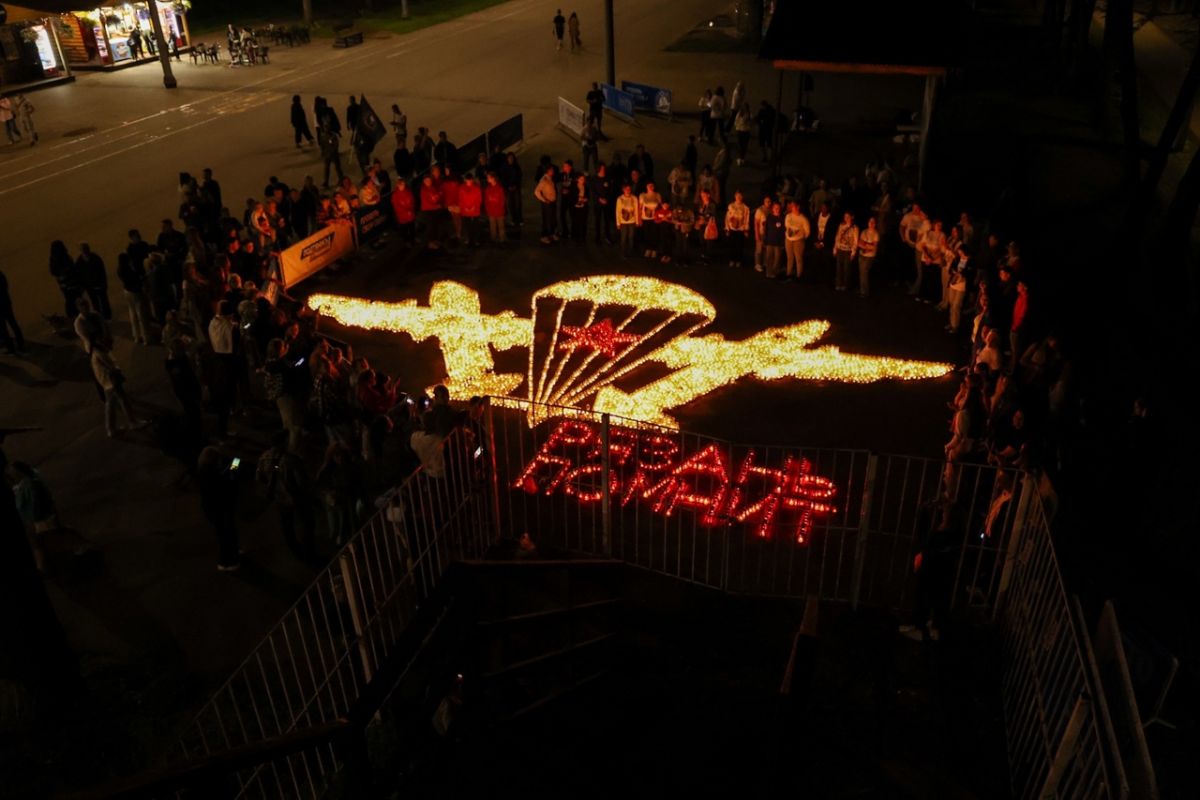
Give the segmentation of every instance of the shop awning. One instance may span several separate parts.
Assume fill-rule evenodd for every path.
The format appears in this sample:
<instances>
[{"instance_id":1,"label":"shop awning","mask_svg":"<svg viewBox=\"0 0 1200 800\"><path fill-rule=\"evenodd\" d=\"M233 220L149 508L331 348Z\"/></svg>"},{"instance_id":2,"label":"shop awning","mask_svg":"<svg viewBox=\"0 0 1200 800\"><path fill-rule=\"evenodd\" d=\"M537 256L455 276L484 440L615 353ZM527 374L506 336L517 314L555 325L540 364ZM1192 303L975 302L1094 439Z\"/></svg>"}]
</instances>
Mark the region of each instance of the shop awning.
<instances>
[{"instance_id":1,"label":"shop awning","mask_svg":"<svg viewBox=\"0 0 1200 800\"><path fill-rule=\"evenodd\" d=\"M59 12L32 9L15 6L5 3L4 5L7 11L7 21L11 23L35 21L41 20L53 13Z\"/></svg>"},{"instance_id":2,"label":"shop awning","mask_svg":"<svg viewBox=\"0 0 1200 800\"><path fill-rule=\"evenodd\" d=\"M10 21L19 21L40 19L52 14L70 13L82 11L89 11L99 7L113 7L126 5L129 0L36 0L36 8L21 8L10 5L4 4L8 10ZM23 12L29 16L15 16L15 12Z\"/></svg>"},{"instance_id":3,"label":"shop awning","mask_svg":"<svg viewBox=\"0 0 1200 800\"><path fill-rule=\"evenodd\" d=\"M953 0L910 0L900 3L858 4L843 2L804 3L786 0L778 2L760 49L760 56L772 61L776 68L818 73L827 72L882 74L943 75L953 62L958 40L963 34L959 23L958 3Z\"/></svg>"}]
</instances>

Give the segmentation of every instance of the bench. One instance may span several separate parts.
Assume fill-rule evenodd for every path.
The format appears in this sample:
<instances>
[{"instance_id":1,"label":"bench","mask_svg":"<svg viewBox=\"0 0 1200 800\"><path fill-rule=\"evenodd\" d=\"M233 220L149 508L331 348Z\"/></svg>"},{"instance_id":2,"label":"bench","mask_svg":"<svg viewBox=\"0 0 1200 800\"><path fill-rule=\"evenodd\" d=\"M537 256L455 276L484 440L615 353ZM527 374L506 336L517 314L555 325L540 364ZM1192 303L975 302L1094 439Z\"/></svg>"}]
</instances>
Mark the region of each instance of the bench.
<instances>
[{"instance_id":1,"label":"bench","mask_svg":"<svg viewBox=\"0 0 1200 800\"><path fill-rule=\"evenodd\" d=\"M348 47L363 43L363 31L355 30L352 23L348 21L344 21L333 26L334 38L334 47Z\"/></svg>"}]
</instances>

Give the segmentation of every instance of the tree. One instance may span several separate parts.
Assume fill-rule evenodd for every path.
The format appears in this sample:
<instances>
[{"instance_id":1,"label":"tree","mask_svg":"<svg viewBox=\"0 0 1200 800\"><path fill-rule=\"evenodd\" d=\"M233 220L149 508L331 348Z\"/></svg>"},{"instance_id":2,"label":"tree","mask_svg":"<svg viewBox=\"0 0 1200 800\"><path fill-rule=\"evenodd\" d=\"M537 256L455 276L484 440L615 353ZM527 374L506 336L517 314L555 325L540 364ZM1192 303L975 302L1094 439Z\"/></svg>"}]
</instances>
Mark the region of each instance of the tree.
<instances>
[{"instance_id":1,"label":"tree","mask_svg":"<svg viewBox=\"0 0 1200 800\"><path fill-rule=\"evenodd\" d=\"M303 16L304 21L307 26L311 26L313 23L313 13L312 0L302 0Z\"/></svg>"},{"instance_id":2,"label":"tree","mask_svg":"<svg viewBox=\"0 0 1200 800\"><path fill-rule=\"evenodd\" d=\"M155 12L150 14L151 24L160 62L163 70L163 83L166 88L172 89L177 87L177 82L173 74L170 62L170 53L164 35L160 16L155 8Z\"/></svg>"}]
</instances>

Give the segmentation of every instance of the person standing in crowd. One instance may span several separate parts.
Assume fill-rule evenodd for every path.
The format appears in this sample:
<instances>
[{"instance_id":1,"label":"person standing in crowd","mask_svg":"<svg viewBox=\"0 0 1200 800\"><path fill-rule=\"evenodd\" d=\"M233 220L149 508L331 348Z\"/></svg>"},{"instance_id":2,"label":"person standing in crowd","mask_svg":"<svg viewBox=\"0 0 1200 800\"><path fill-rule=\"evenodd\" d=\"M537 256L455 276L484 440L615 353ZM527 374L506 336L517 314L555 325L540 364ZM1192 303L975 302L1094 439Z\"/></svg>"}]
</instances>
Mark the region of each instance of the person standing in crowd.
<instances>
[{"instance_id":1,"label":"person standing in crowd","mask_svg":"<svg viewBox=\"0 0 1200 800\"><path fill-rule=\"evenodd\" d=\"M301 99L299 95L294 95L292 99L292 103L290 111L290 121L294 131L295 146L300 149L302 139L306 140L310 145L314 142L314 138L309 126L307 115L301 103Z\"/></svg>"},{"instance_id":2,"label":"person standing in crowd","mask_svg":"<svg viewBox=\"0 0 1200 800\"><path fill-rule=\"evenodd\" d=\"M211 402L218 421L217 438L225 439L232 435L228 425L230 414L235 403L238 380L237 375L238 364L235 352L236 341L239 331L230 300L221 300L216 314L208 323L207 332L212 351L211 369L208 383Z\"/></svg>"},{"instance_id":3,"label":"person standing in crowd","mask_svg":"<svg viewBox=\"0 0 1200 800\"><path fill-rule=\"evenodd\" d=\"M743 265L746 235L750 225L750 208L745 204L742 191L735 191L734 201L727 207L725 217L725 230L729 248L729 257L728 266L737 268Z\"/></svg>"},{"instance_id":4,"label":"person standing in crowd","mask_svg":"<svg viewBox=\"0 0 1200 800\"><path fill-rule=\"evenodd\" d=\"M899 227L901 239L912 250L915 276L908 289L908 295L916 297L919 291L923 275L922 260L922 242L929 227L929 222L920 205L914 202L909 211L902 216Z\"/></svg>"},{"instance_id":5,"label":"person standing in crowd","mask_svg":"<svg viewBox=\"0 0 1200 800\"><path fill-rule=\"evenodd\" d=\"M763 232L764 252L764 265L767 277L773 279L779 277L779 269L784 253L786 239L786 224L779 201L771 200L770 211L765 220ZM796 209L795 213L802 218L797 207L793 202L790 207ZM792 216L790 209L788 216ZM802 263L802 250L800 262Z\"/></svg>"},{"instance_id":6,"label":"person standing in crowd","mask_svg":"<svg viewBox=\"0 0 1200 800\"><path fill-rule=\"evenodd\" d=\"M146 274L144 266L140 263L135 266L132 258L128 252L118 254L117 276L121 284L128 305L132 337L136 343L144 345L149 343L149 333L150 313L146 298Z\"/></svg>"},{"instance_id":7,"label":"person standing in crowd","mask_svg":"<svg viewBox=\"0 0 1200 800\"><path fill-rule=\"evenodd\" d=\"M554 167L550 165L538 181L533 194L541 206L542 219L541 244L550 244L558 239L557 231L556 210L558 195Z\"/></svg>"},{"instance_id":8,"label":"person standing in crowd","mask_svg":"<svg viewBox=\"0 0 1200 800\"><path fill-rule=\"evenodd\" d=\"M269 449L259 457L254 478L268 500L274 505L284 540L289 549L303 562L315 565L316 560L315 539L315 516L312 503L313 485L303 461L288 444L288 432L278 432L272 437Z\"/></svg>"},{"instance_id":9,"label":"person standing in crowd","mask_svg":"<svg viewBox=\"0 0 1200 800\"><path fill-rule=\"evenodd\" d=\"M305 414L304 395L304 376L308 373L302 357L294 363L287 360L287 346L282 338L273 338L267 343L264 364L260 371L263 375L264 392L268 401L275 403L280 415L281 423L288 438L288 445L293 452L299 452L302 441Z\"/></svg>"},{"instance_id":10,"label":"person standing in crowd","mask_svg":"<svg viewBox=\"0 0 1200 800\"><path fill-rule=\"evenodd\" d=\"M587 94L585 98L588 109L588 119L594 123L595 129L598 137L605 138L602 131L604 95L598 82L593 82L591 90Z\"/></svg>"},{"instance_id":11,"label":"person standing in crowd","mask_svg":"<svg viewBox=\"0 0 1200 800\"><path fill-rule=\"evenodd\" d=\"M406 140L400 138L397 142L397 147L393 155L393 165L396 171L398 181L406 181L413 176L414 168L414 161L412 153L408 149Z\"/></svg>"},{"instance_id":12,"label":"person standing in crowd","mask_svg":"<svg viewBox=\"0 0 1200 800\"><path fill-rule=\"evenodd\" d=\"M696 214L695 229L698 233L701 241L701 261L706 264L711 263L713 252L720 234L717 219L717 205L712 194L705 190L700 192L696 207Z\"/></svg>"},{"instance_id":13,"label":"person standing in crowd","mask_svg":"<svg viewBox=\"0 0 1200 800\"><path fill-rule=\"evenodd\" d=\"M736 162L737 166L743 166L747 157L749 144L754 124L754 117L749 103L744 101L737 110L734 119L733 126L737 143L737 155Z\"/></svg>"},{"instance_id":14,"label":"person standing in crowd","mask_svg":"<svg viewBox=\"0 0 1200 800\"><path fill-rule=\"evenodd\" d=\"M843 215L843 219L836 232L834 248L836 264L835 291L846 291L849 286L852 259L858 250L859 231L853 220L852 214L847 210Z\"/></svg>"},{"instance_id":15,"label":"person standing in crowd","mask_svg":"<svg viewBox=\"0 0 1200 800\"><path fill-rule=\"evenodd\" d=\"M552 20L553 34L556 40L556 50L561 51L563 46L563 42L566 24L566 20L562 14L561 9L558 9Z\"/></svg>"},{"instance_id":16,"label":"person standing in crowd","mask_svg":"<svg viewBox=\"0 0 1200 800\"><path fill-rule=\"evenodd\" d=\"M392 118L390 124L394 132L395 138L398 145L407 140L407 116L401 110L398 104L392 104L391 108L392 112Z\"/></svg>"},{"instance_id":17,"label":"person standing in crowd","mask_svg":"<svg viewBox=\"0 0 1200 800\"><path fill-rule=\"evenodd\" d=\"M241 462L240 458L230 459L217 448L210 446L201 451L198 461L197 478L199 484L201 507L216 536L218 548L217 569L222 572L232 572L240 568L240 552L236 516L236 508L238 496L238 482Z\"/></svg>"},{"instance_id":18,"label":"person standing in crowd","mask_svg":"<svg viewBox=\"0 0 1200 800\"><path fill-rule=\"evenodd\" d=\"M801 279L803 275L806 242L810 233L810 225L807 217L800 212L798 203L792 201L788 206L788 212L785 219L785 244L786 260L784 280Z\"/></svg>"},{"instance_id":19,"label":"person standing in crowd","mask_svg":"<svg viewBox=\"0 0 1200 800\"><path fill-rule=\"evenodd\" d=\"M81 243L80 248L80 254L76 261L76 272L94 308L109 322L112 318L112 311L108 295L108 285L106 268L100 256L92 252L88 243Z\"/></svg>"},{"instance_id":20,"label":"person standing in crowd","mask_svg":"<svg viewBox=\"0 0 1200 800\"><path fill-rule=\"evenodd\" d=\"M933 297L941 298L941 280L942 264L946 242L946 237L940 220L935 220L925 232L918 246L919 253L918 274L915 286L917 292L916 296L919 301L929 303L933 302Z\"/></svg>"},{"instance_id":21,"label":"person standing in crowd","mask_svg":"<svg viewBox=\"0 0 1200 800\"><path fill-rule=\"evenodd\" d=\"M391 195L391 203L395 220L399 230L401 239L411 245L415 240L415 200L407 181L402 179L397 181L396 185Z\"/></svg>"},{"instance_id":22,"label":"person standing in crowd","mask_svg":"<svg viewBox=\"0 0 1200 800\"><path fill-rule=\"evenodd\" d=\"M111 339L104 341L98 339L93 341L90 357L91 365L96 383L103 391L105 406L105 425L106 433L109 438L114 438L120 430L117 426L117 415L118 409L124 417L128 429L140 428L145 424L131 415L129 400L124 389L126 377L111 354ZM86 303L85 299L81 298L81 304ZM81 316L85 313L81 307Z\"/></svg>"},{"instance_id":23,"label":"person standing in crowd","mask_svg":"<svg viewBox=\"0 0 1200 800\"><path fill-rule=\"evenodd\" d=\"M506 194L506 206L513 225L518 228L523 226L522 202L523 174L515 153L506 153L503 167L499 176L501 184L504 186Z\"/></svg>"},{"instance_id":24,"label":"person standing in crowd","mask_svg":"<svg viewBox=\"0 0 1200 800\"><path fill-rule=\"evenodd\" d=\"M23 333L14 315L8 280L3 271L0 271L0 342L4 346L6 354L11 355L24 352L24 343Z\"/></svg>"},{"instance_id":25,"label":"person standing in crowd","mask_svg":"<svg viewBox=\"0 0 1200 800\"><path fill-rule=\"evenodd\" d=\"M588 221L589 193L587 174L579 173L575 179L574 196L574 201L571 211L571 222L572 238L579 244L586 244L586 233Z\"/></svg>"},{"instance_id":26,"label":"person standing in crowd","mask_svg":"<svg viewBox=\"0 0 1200 800\"><path fill-rule=\"evenodd\" d=\"M823 276L827 273L829 265L833 258L833 246L835 241L836 225L828 202L823 202L819 207L811 227L811 237L813 245L813 255L819 269L819 275Z\"/></svg>"},{"instance_id":27,"label":"person standing in crowd","mask_svg":"<svg viewBox=\"0 0 1200 800\"><path fill-rule=\"evenodd\" d=\"M649 181L654 180L654 163L652 157L646 151L642 144L637 144L633 153L629 158L627 164L627 168L630 173L636 171L641 174L644 180ZM635 185L635 192L637 188Z\"/></svg>"},{"instance_id":28,"label":"person standing in crowd","mask_svg":"<svg viewBox=\"0 0 1200 800\"><path fill-rule=\"evenodd\" d=\"M765 263L765 233L767 220L770 215L773 199L770 194L766 194L758 208L754 210L753 219L754 251L754 270L760 273L764 273Z\"/></svg>"},{"instance_id":29,"label":"person standing in crowd","mask_svg":"<svg viewBox=\"0 0 1200 800\"><path fill-rule=\"evenodd\" d=\"M775 108L765 100L761 100L759 109L754 118L757 128L757 136L763 162L769 162L773 155L774 139L777 125L778 114Z\"/></svg>"},{"instance_id":30,"label":"person standing in crowd","mask_svg":"<svg viewBox=\"0 0 1200 800\"><path fill-rule=\"evenodd\" d=\"M482 239L481 232L479 228L482 217L483 193L473 173L468 172L459 191L459 211L467 245L471 247L477 246Z\"/></svg>"},{"instance_id":31,"label":"person standing in crowd","mask_svg":"<svg viewBox=\"0 0 1200 800\"><path fill-rule=\"evenodd\" d=\"M167 353L164 365L172 390L183 411L190 435L194 441L202 440L203 430L202 397L202 388L196 374L188 348L190 343L190 337L180 336L167 341Z\"/></svg>"},{"instance_id":32,"label":"person standing in crowd","mask_svg":"<svg viewBox=\"0 0 1200 800\"><path fill-rule=\"evenodd\" d=\"M957 334L960 327L962 310L970 280L971 264L970 254L964 243L960 243L956 248L950 274L947 290L949 314L949 322L945 330L952 334Z\"/></svg>"},{"instance_id":33,"label":"person standing in crowd","mask_svg":"<svg viewBox=\"0 0 1200 800\"><path fill-rule=\"evenodd\" d=\"M861 231L858 238L859 292L860 297L867 297L870 292L870 273L878 251L880 238L875 217L869 217L867 227Z\"/></svg>"},{"instance_id":34,"label":"person standing in crowd","mask_svg":"<svg viewBox=\"0 0 1200 800\"><path fill-rule=\"evenodd\" d=\"M450 170L457 171L458 167L458 152L456 146L448 140L446 131L438 131L437 140L433 147L433 163L442 166L444 170Z\"/></svg>"},{"instance_id":35,"label":"person standing in crowd","mask_svg":"<svg viewBox=\"0 0 1200 800\"><path fill-rule=\"evenodd\" d=\"M559 235L564 239L571 239L571 216L573 212L577 192L576 187L577 174L574 169L573 161L568 159L563 162L559 173L558 184L558 223Z\"/></svg>"},{"instance_id":36,"label":"person standing in crowd","mask_svg":"<svg viewBox=\"0 0 1200 800\"><path fill-rule=\"evenodd\" d=\"M4 96L0 98L0 122L3 122L6 134L10 144L15 144L22 139L18 127L16 116L16 109L12 98Z\"/></svg>"},{"instance_id":37,"label":"person standing in crowd","mask_svg":"<svg viewBox=\"0 0 1200 800\"><path fill-rule=\"evenodd\" d=\"M329 181L330 167L334 167L339 182L343 179L344 175L340 157L340 139L337 131L329 127L324 127L321 132L319 141L324 167L324 178L322 186L326 189L330 188Z\"/></svg>"},{"instance_id":38,"label":"person standing in crowd","mask_svg":"<svg viewBox=\"0 0 1200 800\"><path fill-rule=\"evenodd\" d=\"M570 42L570 49L573 53L577 49L582 50L582 45L580 33L580 22L576 12L573 11L569 17L567 23L568 34Z\"/></svg>"},{"instance_id":39,"label":"person standing in crowd","mask_svg":"<svg viewBox=\"0 0 1200 800\"><path fill-rule=\"evenodd\" d=\"M598 246L602 241L606 244L612 244L614 227L613 202L613 181L608 177L606 165L602 162L597 165L595 174L591 179L590 193L592 198L595 217L595 242Z\"/></svg>"},{"instance_id":40,"label":"person standing in crowd","mask_svg":"<svg viewBox=\"0 0 1200 800\"><path fill-rule=\"evenodd\" d=\"M688 206L676 206L673 211L672 219L673 229L673 251L672 258L677 265L683 267L689 265L689 241L696 222L696 215Z\"/></svg>"},{"instance_id":41,"label":"person standing in crowd","mask_svg":"<svg viewBox=\"0 0 1200 800\"><path fill-rule=\"evenodd\" d=\"M358 128L360 111L360 107L355 96L350 95L345 117L346 117L346 132L353 138Z\"/></svg>"},{"instance_id":42,"label":"person standing in crowd","mask_svg":"<svg viewBox=\"0 0 1200 800\"><path fill-rule=\"evenodd\" d=\"M712 97L709 108L709 114L711 118L708 130L708 144L714 144L714 133L723 143L728 141L725 126L725 119L728 108L723 86L718 86Z\"/></svg>"},{"instance_id":43,"label":"person standing in crowd","mask_svg":"<svg viewBox=\"0 0 1200 800\"><path fill-rule=\"evenodd\" d=\"M29 140L30 146L36 145L39 139L33 117L35 109L32 103L22 94L18 93L13 101L14 111L19 120L21 129L25 138Z\"/></svg>"},{"instance_id":44,"label":"person standing in crowd","mask_svg":"<svg viewBox=\"0 0 1200 800\"><path fill-rule=\"evenodd\" d=\"M711 88L706 88L700 97L697 102L700 118L700 125L698 134L701 140L706 142L711 143L711 136L710 132L711 122L711 108L713 97L713 93Z\"/></svg>"},{"instance_id":45,"label":"person standing in crowd","mask_svg":"<svg viewBox=\"0 0 1200 800\"><path fill-rule=\"evenodd\" d=\"M49 269L51 274L57 282L64 301L65 316L69 319L73 319L77 312L76 301L82 293L82 283L79 278L76 263L71 257L64 243L60 240L56 240L51 243L50 250Z\"/></svg>"},{"instance_id":46,"label":"person standing in crowd","mask_svg":"<svg viewBox=\"0 0 1200 800\"><path fill-rule=\"evenodd\" d=\"M632 186L627 183L622 186L621 193L616 199L615 206L615 220L619 236L621 253L623 258L628 258L632 255L635 244L636 231L639 224L640 215L638 199L633 195Z\"/></svg>"},{"instance_id":47,"label":"person standing in crowd","mask_svg":"<svg viewBox=\"0 0 1200 800\"><path fill-rule=\"evenodd\" d=\"M656 190L656 185L652 182L647 182L645 191L638 197L639 215L639 225L641 229L644 249L643 256L652 260L659 257L659 230L655 222L655 213L663 198Z\"/></svg>"},{"instance_id":48,"label":"person standing in crowd","mask_svg":"<svg viewBox=\"0 0 1200 800\"><path fill-rule=\"evenodd\" d=\"M679 165L672 170L667 179L671 192L670 202L677 208L685 204L691 199L692 185L692 175L686 163L681 161Z\"/></svg>"},{"instance_id":49,"label":"person standing in crowd","mask_svg":"<svg viewBox=\"0 0 1200 800\"><path fill-rule=\"evenodd\" d=\"M488 222L489 238L493 244L502 244L506 242L505 216L506 207L506 192L495 172L489 171L486 176L487 184L483 192L484 208Z\"/></svg>"},{"instance_id":50,"label":"person standing in crowd","mask_svg":"<svg viewBox=\"0 0 1200 800\"><path fill-rule=\"evenodd\" d=\"M583 164L582 168L585 173L594 165L600 162L598 147L598 141L599 133L593 121L589 118L585 122L581 134L582 160Z\"/></svg>"}]
</instances>

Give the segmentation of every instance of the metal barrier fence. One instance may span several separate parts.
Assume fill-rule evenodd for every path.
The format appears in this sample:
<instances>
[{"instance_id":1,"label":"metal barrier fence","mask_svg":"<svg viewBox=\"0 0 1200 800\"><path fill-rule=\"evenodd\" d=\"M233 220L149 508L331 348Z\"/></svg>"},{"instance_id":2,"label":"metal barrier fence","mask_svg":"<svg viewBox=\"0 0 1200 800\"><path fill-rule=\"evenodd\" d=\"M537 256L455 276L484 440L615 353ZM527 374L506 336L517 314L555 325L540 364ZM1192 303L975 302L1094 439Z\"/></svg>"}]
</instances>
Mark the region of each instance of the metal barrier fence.
<instances>
[{"instance_id":1,"label":"metal barrier fence","mask_svg":"<svg viewBox=\"0 0 1200 800\"><path fill-rule=\"evenodd\" d=\"M622 418L495 397L485 418L447 439L445 475L418 472L381 500L377 511L196 717L181 741L185 757L193 759L344 718L390 653L419 604L430 596L451 559L482 557L490 542L531 533L546 557L558 550L605 556L714 589L750 594L808 597L902 610L912 606L917 591L946 607L972 610L999 622L1004 653L1003 700L1015 797L1123 798L1103 697L1094 676L1087 632L1075 619L1057 567L1045 512L1034 481L991 467L843 449L751 447ZM239 773L237 797L319 797L340 763L331 744ZM918 551L925 557L918 584L912 562Z\"/></svg>"},{"instance_id":2,"label":"metal barrier fence","mask_svg":"<svg viewBox=\"0 0 1200 800\"><path fill-rule=\"evenodd\" d=\"M179 739L185 759L194 759L345 718L379 666L391 655L410 617L432 593L451 560L481 557L488 545L490 510L488 483L461 431L447 438L444 474L438 476L421 469L377 502L377 510L201 710ZM318 797L339 763L332 745L323 748L306 750L237 775L237 797Z\"/></svg>"},{"instance_id":3,"label":"metal barrier fence","mask_svg":"<svg viewBox=\"0 0 1200 800\"><path fill-rule=\"evenodd\" d=\"M948 493L952 506L953 570L947 590L950 604L993 608L1015 505L1011 476L992 466L961 464L948 471L943 461L832 448L752 447L618 417L499 398L491 403L490 426L494 442L498 535L516 538L527 531L544 546L622 559L631 564L716 589L750 594L801 597L902 608L912 600L914 555L929 543L935 503Z\"/></svg>"},{"instance_id":4,"label":"metal barrier fence","mask_svg":"<svg viewBox=\"0 0 1200 800\"><path fill-rule=\"evenodd\" d=\"M1026 478L1027 490L1024 494L1004 576L1004 593L998 619L1003 651L1003 700L1013 798L1074 798L1125 798L1129 792L1087 631L1063 585L1043 504L1033 485L1033 478Z\"/></svg>"}]
</instances>

